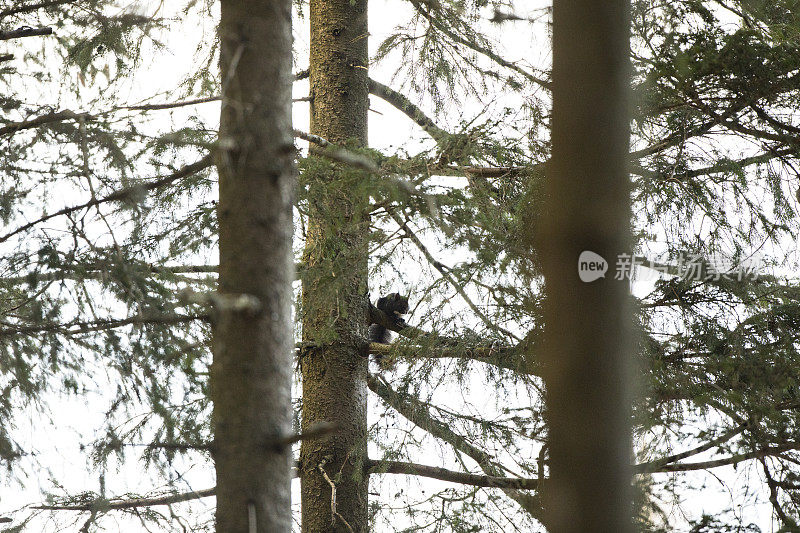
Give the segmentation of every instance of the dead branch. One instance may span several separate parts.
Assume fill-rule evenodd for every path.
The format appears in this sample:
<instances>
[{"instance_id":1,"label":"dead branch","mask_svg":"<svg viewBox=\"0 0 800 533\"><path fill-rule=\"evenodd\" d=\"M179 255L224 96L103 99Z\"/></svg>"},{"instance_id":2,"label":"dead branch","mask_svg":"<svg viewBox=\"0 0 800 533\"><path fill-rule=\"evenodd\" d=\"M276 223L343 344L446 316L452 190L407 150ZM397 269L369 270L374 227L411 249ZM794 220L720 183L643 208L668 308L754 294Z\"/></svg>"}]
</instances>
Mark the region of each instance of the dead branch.
<instances>
[{"instance_id":1,"label":"dead branch","mask_svg":"<svg viewBox=\"0 0 800 533\"><path fill-rule=\"evenodd\" d=\"M351 533L355 533L353 529L346 519L337 511L336 500L336 486L324 469L325 462L323 460L317 467L323 477L331 487L331 499L330 504L332 521L331 526L334 526L336 518L339 518Z\"/></svg>"},{"instance_id":2,"label":"dead branch","mask_svg":"<svg viewBox=\"0 0 800 533\"><path fill-rule=\"evenodd\" d=\"M40 36L51 35L53 32L52 28L48 27L33 28L33 27L24 26L7 32L0 32L0 40L2 41L35 36Z\"/></svg>"},{"instance_id":3,"label":"dead branch","mask_svg":"<svg viewBox=\"0 0 800 533\"><path fill-rule=\"evenodd\" d=\"M371 460L365 462L365 470L367 474L402 474L415 475L479 487L515 489L522 490L536 490L539 486L539 480L530 478L501 477L475 474L454 471L443 468L407 462Z\"/></svg>"},{"instance_id":4,"label":"dead branch","mask_svg":"<svg viewBox=\"0 0 800 533\"><path fill-rule=\"evenodd\" d=\"M102 511L132 509L140 507L148 507L174 504L191 501L215 495L216 487L212 488L182 493L172 493L154 497L146 498L116 499L111 500L99 499L94 500L88 503L71 505L69 504L58 504L33 506L32 508L38 510L90 512L94 510L104 510Z\"/></svg>"}]
</instances>

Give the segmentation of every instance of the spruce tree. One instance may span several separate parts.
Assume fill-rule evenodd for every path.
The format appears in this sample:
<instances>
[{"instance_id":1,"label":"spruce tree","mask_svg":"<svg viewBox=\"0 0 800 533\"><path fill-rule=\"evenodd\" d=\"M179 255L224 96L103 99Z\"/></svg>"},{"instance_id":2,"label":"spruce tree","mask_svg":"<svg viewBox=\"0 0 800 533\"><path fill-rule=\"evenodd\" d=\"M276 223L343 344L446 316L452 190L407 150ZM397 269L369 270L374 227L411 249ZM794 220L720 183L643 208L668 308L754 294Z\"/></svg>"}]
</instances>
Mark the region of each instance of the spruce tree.
<instances>
[{"instance_id":1,"label":"spruce tree","mask_svg":"<svg viewBox=\"0 0 800 533\"><path fill-rule=\"evenodd\" d=\"M219 181L219 201L217 215L219 234L219 287L212 300L212 313L214 354L210 378L213 431L212 455L216 473L216 532L278 533L291 531L291 426L292 340L291 309L293 272L292 243L292 219L295 175L291 117L291 3L280 0L254 3L240 0L222 0L219 26L222 90L222 109L218 145L215 151Z\"/></svg>"},{"instance_id":2,"label":"spruce tree","mask_svg":"<svg viewBox=\"0 0 800 533\"><path fill-rule=\"evenodd\" d=\"M322 422L336 425L336 431L327 437L304 441L300 449L299 474L301 479L302 531L368 531L368 502L367 477L364 472L367 449L367 399L365 387L369 364L364 348L367 323L367 298L369 205L367 191L361 184L364 174L324 164L305 168L304 185L307 195L301 307L303 347L299 356L302 379L302 426L305 431ZM368 79L368 16L366 0L314 0L309 3L311 33L309 63L310 133L342 146L361 147L367 145Z\"/></svg>"}]
</instances>

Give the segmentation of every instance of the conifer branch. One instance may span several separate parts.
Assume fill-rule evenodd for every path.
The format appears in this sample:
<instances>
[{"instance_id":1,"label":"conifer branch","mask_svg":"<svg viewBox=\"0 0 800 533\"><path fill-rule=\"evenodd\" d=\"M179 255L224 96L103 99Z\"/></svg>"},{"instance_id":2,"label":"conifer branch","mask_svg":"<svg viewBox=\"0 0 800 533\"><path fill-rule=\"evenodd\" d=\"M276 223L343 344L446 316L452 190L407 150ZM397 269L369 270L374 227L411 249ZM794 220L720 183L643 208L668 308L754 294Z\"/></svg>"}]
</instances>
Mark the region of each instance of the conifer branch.
<instances>
[{"instance_id":1,"label":"conifer branch","mask_svg":"<svg viewBox=\"0 0 800 533\"><path fill-rule=\"evenodd\" d=\"M0 237L0 243L4 242L16 235L34 227L39 224L56 217L66 215L110 202L125 200L138 195L144 192L148 192L195 174L213 165L213 157L209 154L198 161L183 167L172 174L156 179L148 183L127 187L111 193L105 197L93 199L81 204L64 208L55 212L41 217L16 228Z\"/></svg>"},{"instance_id":2,"label":"conifer branch","mask_svg":"<svg viewBox=\"0 0 800 533\"><path fill-rule=\"evenodd\" d=\"M323 149L316 151L317 155L357 168L370 172L378 172L378 166L373 160L367 157L338 146L319 136L297 130L294 130L294 135L299 138L316 145Z\"/></svg>"},{"instance_id":3,"label":"conifer branch","mask_svg":"<svg viewBox=\"0 0 800 533\"><path fill-rule=\"evenodd\" d=\"M421 429L451 445L453 449L472 458L485 473L490 476L500 477L505 469L495 463L491 456L484 451L474 446L465 438L457 434L446 424L433 417L423 402L407 393L402 394L392 389L383 378L370 375L367 380L368 388L397 412ZM515 489L503 488L503 492L518 504L534 518L541 521L542 513L540 498Z\"/></svg>"},{"instance_id":4,"label":"conifer branch","mask_svg":"<svg viewBox=\"0 0 800 533\"><path fill-rule=\"evenodd\" d=\"M421 15L429 21L431 25L455 42L467 47L487 57L496 63L521 75L528 80L545 89L551 90L551 83L534 75L515 64L506 60L490 49L475 42L469 40L459 35L445 26L424 6L422 1L418 0L411 0L412 4Z\"/></svg>"},{"instance_id":5,"label":"conifer branch","mask_svg":"<svg viewBox=\"0 0 800 533\"><path fill-rule=\"evenodd\" d=\"M776 159L792 155L796 152L795 148L791 147L780 150L772 150L748 157L736 160L722 161L706 167L681 171L677 172L670 176L667 176L663 173L646 168L634 162L631 165L631 173L651 179L662 179L683 180L715 174L733 170L743 169L748 166L761 164Z\"/></svg>"},{"instance_id":6,"label":"conifer branch","mask_svg":"<svg viewBox=\"0 0 800 533\"><path fill-rule=\"evenodd\" d=\"M111 500L99 499L94 500L88 503L78 504L45 504L31 507L37 510L62 511L69 511L88 512L102 510L102 511L136 509L134 508L170 505L191 501L207 497L214 496L216 488L214 487L197 491L192 491L181 493L172 493L154 497L149 497Z\"/></svg>"},{"instance_id":7,"label":"conifer branch","mask_svg":"<svg viewBox=\"0 0 800 533\"><path fill-rule=\"evenodd\" d=\"M789 451L795 451L800 450L800 443L785 443L785 444L773 446L768 446L755 450L719 459L690 463L683 463L669 464L661 466L650 472L659 473L696 471L699 470L707 470L724 466L735 465L742 462L754 459L760 459L765 457L776 456Z\"/></svg>"},{"instance_id":8,"label":"conifer branch","mask_svg":"<svg viewBox=\"0 0 800 533\"><path fill-rule=\"evenodd\" d=\"M79 0L51 0L49 1L42 2L35 4L21 5L1 11L0 12L0 20L9 16L31 12L41 9L67 4L77 3Z\"/></svg>"},{"instance_id":9,"label":"conifer branch","mask_svg":"<svg viewBox=\"0 0 800 533\"><path fill-rule=\"evenodd\" d=\"M4 135L17 132L23 130L34 128L51 123L67 121L68 120L90 119L93 117L86 113L76 113L69 110L50 113L25 121L10 123L0 129L0 135Z\"/></svg>"},{"instance_id":10,"label":"conifer branch","mask_svg":"<svg viewBox=\"0 0 800 533\"><path fill-rule=\"evenodd\" d=\"M520 349L515 347L491 346L478 346L468 347L454 346L450 347L410 345L401 343L392 344L370 343L369 348L369 353L386 357L394 355L411 358L434 359L444 359L448 358L472 360L515 371L524 374L538 375L523 365ZM397 332L402 335L404 330Z\"/></svg>"},{"instance_id":11,"label":"conifer branch","mask_svg":"<svg viewBox=\"0 0 800 533\"><path fill-rule=\"evenodd\" d=\"M370 78L369 81L369 90L371 94L382 99L404 114L423 129L427 133L439 144L445 142L451 135L443 130L416 105L410 101L407 97L385 85Z\"/></svg>"},{"instance_id":12,"label":"conifer branch","mask_svg":"<svg viewBox=\"0 0 800 533\"><path fill-rule=\"evenodd\" d=\"M369 90L371 94L382 99L404 114L418 125L438 143L442 143L448 139L450 134L441 128L427 115L404 95L377 81L369 79ZM164 110L212 102L219 101L221 96L213 96L170 103L145 104L121 107L117 109L140 111L151 111ZM302 71L295 74L295 80L300 80L308 77L308 71ZM297 101L306 101L304 98Z\"/></svg>"},{"instance_id":13,"label":"conifer branch","mask_svg":"<svg viewBox=\"0 0 800 533\"><path fill-rule=\"evenodd\" d=\"M639 464L635 466L635 471L640 473L653 472L658 472L660 468L666 466L695 455L702 453L726 442L743 432L748 427L748 423L743 423L729 430L718 437L708 441L692 449L666 457Z\"/></svg>"},{"instance_id":14,"label":"conifer branch","mask_svg":"<svg viewBox=\"0 0 800 533\"><path fill-rule=\"evenodd\" d=\"M35 325L17 325L0 320L0 337L18 335L34 335L42 333L55 333L70 336L133 325L158 324L176 324L208 319L208 315L199 314L193 315L146 315L115 319L111 318L89 321L79 321L67 323L42 323Z\"/></svg>"},{"instance_id":15,"label":"conifer branch","mask_svg":"<svg viewBox=\"0 0 800 533\"><path fill-rule=\"evenodd\" d=\"M76 268L66 268L62 270L42 272L32 272L28 274L8 277L0 277L0 283L16 284L21 283L36 283L72 279L76 280L83 279L113 279L113 275L108 271L114 265L101 265L81 265ZM121 269L125 272L158 275L201 274L213 274L218 272L218 265L192 265L166 266L146 265L141 268L137 265L126 265Z\"/></svg>"},{"instance_id":16,"label":"conifer branch","mask_svg":"<svg viewBox=\"0 0 800 533\"><path fill-rule=\"evenodd\" d=\"M423 254L428 261L457 292L464 301L489 329L497 331L505 335L518 341L520 340L518 336L491 321L477 306L466 293L463 286L456 280L445 266L441 262L437 261L419 238L409 227L405 221L398 215L394 211L387 209L387 211L391 217L399 226L407 236Z\"/></svg>"},{"instance_id":17,"label":"conifer branch","mask_svg":"<svg viewBox=\"0 0 800 533\"><path fill-rule=\"evenodd\" d=\"M541 165L535 165L533 166L497 167L458 166L448 166L447 170L463 176L473 176L483 178L500 178L523 177L527 177L534 173Z\"/></svg>"}]
</instances>

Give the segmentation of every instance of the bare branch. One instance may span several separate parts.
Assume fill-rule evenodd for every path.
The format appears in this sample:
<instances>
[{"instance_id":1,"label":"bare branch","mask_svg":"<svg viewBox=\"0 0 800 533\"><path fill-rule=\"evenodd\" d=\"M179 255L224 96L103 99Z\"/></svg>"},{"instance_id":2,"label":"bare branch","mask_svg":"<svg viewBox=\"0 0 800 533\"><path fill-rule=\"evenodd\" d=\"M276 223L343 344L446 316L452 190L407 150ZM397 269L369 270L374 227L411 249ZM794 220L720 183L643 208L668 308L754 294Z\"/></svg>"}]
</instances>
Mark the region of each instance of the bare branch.
<instances>
[{"instance_id":1,"label":"bare branch","mask_svg":"<svg viewBox=\"0 0 800 533\"><path fill-rule=\"evenodd\" d=\"M215 495L216 487L212 488L182 493L172 493L149 498L138 498L115 500L110 500L98 499L88 503L72 505L61 505L57 504L51 505L39 505L31 508L38 510L65 511L71 511L88 512L100 510L106 511L113 510L123 510L144 507L167 505L191 501Z\"/></svg>"},{"instance_id":2,"label":"bare branch","mask_svg":"<svg viewBox=\"0 0 800 533\"><path fill-rule=\"evenodd\" d=\"M276 439L273 443L269 443L270 446L285 447L301 441L314 440L329 435L338 431L339 427L337 424L331 422L321 421L314 424L305 431L284 438Z\"/></svg>"},{"instance_id":3,"label":"bare branch","mask_svg":"<svg viewBox=\"0 0 800 533\"><path fill-rule=\"evenodd\" d=\"M200 98L171 103L151 104L146 104L130 106L126 106L118 108L123 110L146 111L150 111L170 109L189 106L206 103L220 101L220 96L209 96L211 97Z\"/></svg>"},{"instance_id":4,"label":"bare branch","mask_svg":"<svg viewBox=\"0 0 800 533\"><path fill-rule=\"evenodd\" d=\"M10 40L14 39L27 37L51 35L53 32L52 28L46 27L35 28L23 26L17 29L6 32L0 32L0 41Z\"/></svg>"},{"instance_id":5,"label":"bare branch","mask_svg":"<svg viewBox=\"0 0 800 533\"><path fill-rule=\"evenodd\" d=\"M425 114L420 108L410 101L407 97L385 85L372 79L369 79L369 89L370 93L382 99L403 113L418 125L438 143L442 143L448 139L450 134L436 125L434 121Z\"/></svg>"},{"instance_id":6,"label":"bare branch","mask_svg":"<svg viewBox=\"0 0 800 533\"><path fill-rule=\"evenodd\" d=\"M330 486L331 488L331 497L330 502L332 521L332 528L335 524L335 519L337 518L341 520L346 527L351 533L356 533L348 522L337 510L336 500L337 490L336 485L324 469L324 462L317 465L317 468L323 477Z\"/></svg>"},{"instance_id":7,"label":"bare branch","mask_svg":"<svg viewBox=\"0 0 800 533\"><path fill-rule=\"evenodd\" d=\"M531 478L500 477L467 473L414 463L394 461L382 461L369 459L365 463L366 474L404 474L421 476L479 487L515 489L522 490L533 490L539 488L539 480Z\"/></svg>"},{"instance_id":8,"label":"bare branch","mask_svg":"<svg viewBox=\"0 0 800 533\"><path fill-rule=\"evenodd\" d=\"M788 531L797 531L797 523L787 515L779 501L778 484L772 475L764 458L760 458L759 461L761 463L770 492L770 496L769 499L775 512Z\"/></svg>"},{"instance_id":9,"label":"bare branch","mask_svg":"<svg viewBox=\"0 0 800 533\"><path fill-rule=\"evenodd\" d=\"M217 312L222 313L240 313L251 316L256 316L263 308L261 300L254 295L241 293L222 293L218 291L206 292L197 292L190 289L184 289L179 293L178 298L179 302L199 305L212 308Z\"/></svg>"}]
</instances>

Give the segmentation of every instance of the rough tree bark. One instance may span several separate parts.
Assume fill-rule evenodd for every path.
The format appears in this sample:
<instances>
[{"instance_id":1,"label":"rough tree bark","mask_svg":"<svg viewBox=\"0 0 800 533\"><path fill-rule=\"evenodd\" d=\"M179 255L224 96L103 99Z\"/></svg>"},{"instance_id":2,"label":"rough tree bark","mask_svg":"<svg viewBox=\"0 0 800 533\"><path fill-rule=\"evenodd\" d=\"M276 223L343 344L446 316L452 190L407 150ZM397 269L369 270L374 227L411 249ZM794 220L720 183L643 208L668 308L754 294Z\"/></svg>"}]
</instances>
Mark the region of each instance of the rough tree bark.
<instances>
[{"instance_id":1,"label":"rough tree bark","mask_svg":"<svg viewBox=\"0 0 800 533\"><path fill-rule=\"evenodd\" d=\"M348 531L363 532L368 531L368 479L363 473L367 435L367 359L364 342L367 317L367 198L348 185L352 169L341 169L309 181L310 197L304 264L307 269L303 281L302 312L303 340L319 347L305 351L301 359L303 388L302 423L304 430L323 420L336 424L338 431L326 438L302 443L300 458L302 513L302 532ZM368 66L367 0L310 0L310 65L311 133L337 143L354 142L362 146L367 144ZM335 516L332 509L332 482L335 486Z\"/></svg>"},{"instance_id":2,"label":"rough tree bark","mask_svg":"<svg viewBox=\"0 0 800 533\"><path fill-rule=\"evenodd\" d=\"M215 438L213 450L217 481L216 529L220 533L270 533L291 531L291 448L276 443L291 433L292 324L291 310L293 270L292 249L292 212L295 177L291 114L291 4L289 0L221 0L221 51L222 105L217 165L219 172L219 293L214 311L214 357L211 373L211 390Z\"/></svg>"},{"instance_id":3,"label":"rough tree bark","mask_svg":"<svg viewBox=\"0 0 800 533\"><path fill-rule=\"evenodd\" d=\"M629 234L630 215L629 184L626 166L629 141L628 105L629 77L628 1L572 0L553 3L553 75L552 162L545 196L547 205L542 222L541 253L546 289L546 346L542 358L548 406L550 480L544 494L547 529L562 533L596 531L632 532L631 524L629 399L630 331L629 292L627 280L614 280L617 254L631 253ZM576 272L582 251L593 251L609 261L607 277L583 283Z\"/></svg>"}]
</instances>

